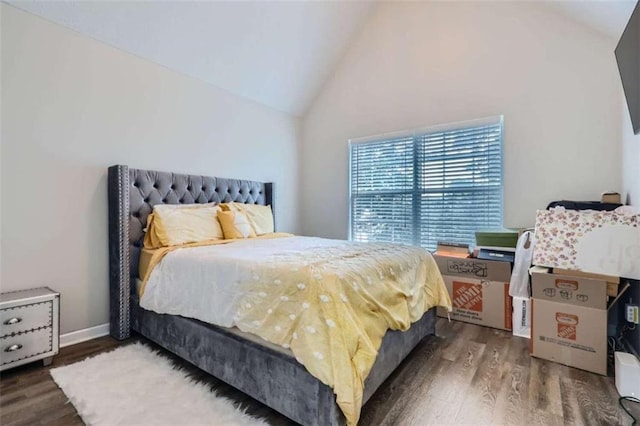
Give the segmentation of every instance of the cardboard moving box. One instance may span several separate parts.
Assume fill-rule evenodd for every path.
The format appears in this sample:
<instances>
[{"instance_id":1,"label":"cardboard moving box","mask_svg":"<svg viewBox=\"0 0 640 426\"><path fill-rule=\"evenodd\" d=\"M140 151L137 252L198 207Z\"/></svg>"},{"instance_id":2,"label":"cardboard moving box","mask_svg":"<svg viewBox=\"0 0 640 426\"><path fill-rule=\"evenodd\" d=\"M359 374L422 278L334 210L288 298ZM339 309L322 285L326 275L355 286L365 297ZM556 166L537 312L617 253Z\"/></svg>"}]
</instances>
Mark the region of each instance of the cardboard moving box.
<instances>
[{"instance_id":1,"label":"cardboard moving box","mask_svg":"<svg viewBox=\"0 0 640 426\"><path fill-rule=\"evenodd\" d=\"M532 308L531 355L600 374L607 375L607 292L609 281L616 281L612 277L583 274L571 274L571 270L561 273L551 273L548 268L536 266L530 269L532 280Z\"/></svg>"},{"instance_id":2,"label":"cardboard moving box","mask_svg":"<svg viewBox=\"0 0 640 426\"><path fill-rule=\"evenodd\" d=\"M553 268L553 272L554 274L575 276L579 277L597 279L601 280L606 281L607 287L607 292L608 296L615 297L618 295L618 287L620 283L620 277L599 274L587 273L580 271L557 268Z\"/></svg>"},{"instance_id":3,"label":"cardboard moving box","mask_svg":"<svg viewBox=\"0 0 640 426\"><path fill-rule=\"evenodd\" d=\"M432 255L437 264L442 275L455 276L467 278L481 279L489 281L500 281L507 284L511 278L511 264L508 262L483 260L474 258L458 258L436 255Z\"/></svg>"},{"instance_id":4,"label":"cardboard moving box","mask_svg":"<svg viewBox=\"0 0 640 426\"><path fill-rule=\"evenodd\" d=\"M452 300L453 310L450 317L453 319L485 326L507 330L512 330L512 300L509 294L509 284L511 273L511 264L507 262L491 261L471 258L463 259L445 256L433 255L436 261ZM438 316L447 317L447 310L438 307Z\"/></svg>"},{"instance_id":5,"label":"cardboard moving box","mask_svg":"<svg viewBox=\"0 0 640 426\"><path fill-rule=\"evenodd\" d=\"M570 304L538 299L533 298L532 306L531 355L581 369L604 375L607 375L607 309L597 309Z\"/></svg>"},{"instance_id":6,"label":"cardboard moving box","mask_svg":"<svg viewBox=\"0 0 640 426\"><path fill-rule=\"evenodd\" d=\"M512 331L512 300L509 294L509 283L448 276L443 276L445 284L452 299L453 311L450 315L452 319L484 326ZM439 307L437 312L439 317L447 317L447 311Z\"/></svg>"},{"instance_id":7,"label":"cardboard moving box","mask_svg":"<svg viewBox=\"0 0 640 426\"><path fill-rule=\"evenodd\" d=\"M532 280L532 297L535 299L552 301L560 303L565 303L580 306L606 310L607 308L607 282L603 279L598 279L552 273L546 268L536 266L530 269Z\"/></svg>"}]
</instances>

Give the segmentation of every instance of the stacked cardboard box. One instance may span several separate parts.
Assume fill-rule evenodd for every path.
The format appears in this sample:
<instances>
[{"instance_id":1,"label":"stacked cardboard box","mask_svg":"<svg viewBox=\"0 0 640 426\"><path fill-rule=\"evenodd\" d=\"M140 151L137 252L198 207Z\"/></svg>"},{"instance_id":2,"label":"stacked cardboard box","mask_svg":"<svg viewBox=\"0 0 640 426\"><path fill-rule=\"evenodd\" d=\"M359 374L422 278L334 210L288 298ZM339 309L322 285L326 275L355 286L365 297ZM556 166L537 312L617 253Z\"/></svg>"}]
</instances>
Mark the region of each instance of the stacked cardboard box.
<instances>
[{"instance_id":1,"label":"stacked cardboard box","mask_svg":"<svg viewBox=\"0 0 640 426\"><path fill-rule=\"evenodd\" d=\"M531 269L532 281L532 311L531 354L536 357L545 359L604 375L607 373L607 278L569 275L560 273L552 273L549 269L536 266Z\"/></svg>"},{"instance_id":2,"label":"stacked cardboard box","mask_svg":"<svg viewBox=\"0 0 640 426\"><path fill-rule=\"evenodd\" d=\"M618 294L618 289L620 282L620 277L616 277L608 275L588 273L580 271L570 270L558 268L553 268L553 272L556 274L587 278L598 279L602 281L606 281L607 289L607 295L610 297L616 297Z\"/></svg>"},{"instance_id":3,"label":"stacked cardboard box","mask_svg":"<svg viewBox=\"0 0 640 426\"><path fill-rule=\"evenodd\" d=\"M434 255L435 259L451 297L453 306L452 319L505 330L512 330L512 300L509 294L509 283L511 275L511 264L506 262L483 260L472 258L463 259L454 257ZM446 309L438 308L438 316L447 317Z\"/></svg>"}]
</instances>

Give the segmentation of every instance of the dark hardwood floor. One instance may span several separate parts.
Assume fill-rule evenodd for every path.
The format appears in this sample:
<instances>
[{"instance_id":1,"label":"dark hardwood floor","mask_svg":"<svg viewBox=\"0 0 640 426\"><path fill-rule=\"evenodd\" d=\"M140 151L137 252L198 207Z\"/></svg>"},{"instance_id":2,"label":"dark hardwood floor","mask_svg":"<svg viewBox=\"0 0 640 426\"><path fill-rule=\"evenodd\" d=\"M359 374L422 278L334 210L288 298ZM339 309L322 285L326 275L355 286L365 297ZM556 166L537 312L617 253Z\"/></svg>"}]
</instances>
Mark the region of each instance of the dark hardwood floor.
<instances>
[{"instance_id":1,"label":"dark hardwood floor","mask_svg":"<svg viewBox=\"0 0 640 426\"><path fill-rule=\"evenodd\" d=\"M613 379L530 357L528 351L528 340L512 337L510 333L463 323L438 319L437 335L425 339L362 409L360 425L557 425L561 424L590 425L631 425L631 419L618 407L618 396ZM0 376L0 425L81 425L82 421L48 373L48 369L78 361L90 356L139 340L155 345L140 337L121 342L105 337L62 349L49 368L36 363L4 372ZM233 400L253 415L265 418L273 425L289 425L290 421L240 392L170 354L162 351L195 378L210 384L218 393ZM640 407L629 403L636 416L640 419Z\"/></svg>"}]
</instances>

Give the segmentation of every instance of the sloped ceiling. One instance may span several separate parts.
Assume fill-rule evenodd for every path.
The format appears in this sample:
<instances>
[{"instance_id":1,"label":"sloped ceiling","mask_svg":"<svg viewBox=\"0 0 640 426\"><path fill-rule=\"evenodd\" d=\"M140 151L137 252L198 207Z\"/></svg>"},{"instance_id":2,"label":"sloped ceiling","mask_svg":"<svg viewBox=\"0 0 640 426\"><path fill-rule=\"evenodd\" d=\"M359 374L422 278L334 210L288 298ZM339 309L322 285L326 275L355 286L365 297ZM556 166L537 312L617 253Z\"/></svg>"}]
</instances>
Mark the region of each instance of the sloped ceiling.
<instances>
[{"instance_id":1,"label":"sloped ceiling","mask_svg":"<svg viewBox=\"0 0 640 426\"><path fill-rule=\"evenodd\" d=\"M598 31L607 36L616 42L620 37L629 19L636 4L637 0L565 0L563 1L547 1L546 3L549 7L558 12L582 23Z\"/></svg>"},{"instance_id":2,"label":"sloped ceiling","mask_svg":"<svg viewBox=\"0 0 640 426\"><path fill-rule=\"evenodd\" d=\"M7 1L12 5L121 49L266 105L298 116L302 115L334 68L352 39L367 19L374 6L374 2L288 2L262 1L234 2L230 1L214 2L171 1L165 2L121 1Z\"/></svg>"},{"instance_id":3,"label":"sloped ceiling","mask_svg":"<svg viewBox=\"0 0 640 426\"><path fill-rule=\"evenodd\" d=\"M376 6L375 1L160 1L39 1L5 0L12 5L121 49L271 107L301 117L338 64L341 57ZM636 4L636 0L584 0L544 1L536 1L609 37L613 46L621 34Z\"/></svg>"}]
</instances>

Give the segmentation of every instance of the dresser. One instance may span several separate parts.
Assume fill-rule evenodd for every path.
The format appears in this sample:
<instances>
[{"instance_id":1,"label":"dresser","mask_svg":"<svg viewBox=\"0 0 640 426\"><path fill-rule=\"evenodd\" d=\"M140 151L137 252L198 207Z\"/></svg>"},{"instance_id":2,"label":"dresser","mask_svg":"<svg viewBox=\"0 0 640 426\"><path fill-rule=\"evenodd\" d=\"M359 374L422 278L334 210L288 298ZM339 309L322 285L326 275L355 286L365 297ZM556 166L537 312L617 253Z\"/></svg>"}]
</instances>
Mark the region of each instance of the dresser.
<instances>
[{"instance_id":1,"label":"dresser","mask_svg":"<svg viewBox=\"0 0 640 426\"><path fill-rule=\"evenodd\" d=\"M45 287L2 293L0 293L0 371L39 360L43 360L45 366L50 364L54 355L58 353L59 347L59 293Z\"/></svg>"}]
</instances>

